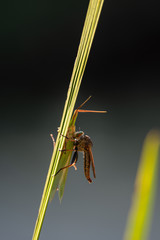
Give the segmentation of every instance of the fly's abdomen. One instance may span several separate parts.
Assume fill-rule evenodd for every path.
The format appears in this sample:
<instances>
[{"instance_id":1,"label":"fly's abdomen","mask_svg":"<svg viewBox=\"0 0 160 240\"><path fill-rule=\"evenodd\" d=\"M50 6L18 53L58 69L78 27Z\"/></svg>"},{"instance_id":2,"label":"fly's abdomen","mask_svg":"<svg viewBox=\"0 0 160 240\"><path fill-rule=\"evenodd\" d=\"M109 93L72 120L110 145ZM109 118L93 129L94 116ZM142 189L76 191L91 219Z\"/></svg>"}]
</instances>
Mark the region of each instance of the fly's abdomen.
<instances>
[{"instance_id":1,"label":"fly's abdomen","mask_svg":"<svg viewBox=\"0 0 160 240\"><path fill-rule=\"evenodd\" d=\"M84 153L84 170L85 176L90 184L92 181L90 178L90 159L89 152L85 150Z\"/></svg>"}]
</instances>

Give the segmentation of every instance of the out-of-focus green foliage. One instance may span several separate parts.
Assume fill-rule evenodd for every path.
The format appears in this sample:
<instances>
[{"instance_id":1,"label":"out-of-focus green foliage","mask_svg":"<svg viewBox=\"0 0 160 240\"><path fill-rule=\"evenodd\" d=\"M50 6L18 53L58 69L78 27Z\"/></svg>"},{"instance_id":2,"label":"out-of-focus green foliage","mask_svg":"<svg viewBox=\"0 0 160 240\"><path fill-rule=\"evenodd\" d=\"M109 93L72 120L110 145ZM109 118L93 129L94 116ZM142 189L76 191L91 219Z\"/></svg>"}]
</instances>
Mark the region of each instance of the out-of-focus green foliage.
<instances>
[{"instance_id":1,"label":"out-of-focus green foliage","mask_svg":"<svg viewBox=\"0 0 160 240\"><path fill-rule=\"evenodd\" d=\"M150 226L151 218L154 202L156 184L158 164L158 155L160 143L160 133L157 131L150 131L145 140L139 165L136 178L134 192L131 207L129 214L125 233L124 240L146 240L148 237Z\"/></svg>"}]
</instances>

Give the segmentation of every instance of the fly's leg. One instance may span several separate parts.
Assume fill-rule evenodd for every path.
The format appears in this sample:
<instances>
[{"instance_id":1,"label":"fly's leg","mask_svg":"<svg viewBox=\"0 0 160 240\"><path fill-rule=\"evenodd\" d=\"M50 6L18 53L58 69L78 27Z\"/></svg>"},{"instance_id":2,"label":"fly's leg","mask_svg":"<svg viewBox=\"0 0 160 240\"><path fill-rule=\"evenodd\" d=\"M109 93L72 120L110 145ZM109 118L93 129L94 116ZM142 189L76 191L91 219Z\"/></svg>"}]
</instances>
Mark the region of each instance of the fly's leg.
<instances>
[{"instance_id":1,"label":"fly's leg","mask_svg":"<svg viewBox=\"0 0 160 240\"><path fill-rule=\"evenodd\" d=\"M75 147L75 152L72 159L71 164L73 164L74 169L77 170L77 169L76 165L75 165L78 159L78 154L77 147Z\"/></svg>"},{"instance_id":2,"label":"fly's leg","mask_svg":"<svg viewBox=\"0 0 160 240\"><path fill-rule=\"evenodd\" d=\"M62 136L66 138L67 140L75 142L74 141L76 140L72 138L70 138L62 134L59 134Z\"/></svg>"},{"instance_id":3,"label":"fly's leg","mask_svg":"<svg viewBox=\"0 0 160 240\"><path fill-rule=\"evenodd\" d=\"M77 148L73 156L71 164L68 165L58 170L56 174L53 176L55 176L61 171L67 168L69 168L73 166L75 169L76 171L77 169L76 165L75 165L78 159L78 155Z\"/></svg>"},{"instance_id":4,"label":"fly's leg","mask_svg":"<svg viewBox=\"0 0 160 240\"><path fill-rule=\"evenodd\" d=\"M73 151L75 150L73 149L59 149L60 152Z\"/></svg>"},{"instance_id":5,"label":"fly's leg","mask_svg":"<svg viewBox=\"0 0 160 240\"><path fill-rule=\"evenodd\" d=\"M55 176L61 171L67 168L69 168L76 165L75 164L74 162L73 164L71 164L62 168L58 170L56 174L53 176Z\"/></svg>"},{"instance_id":6,"label":"fly's leg","mask_svg":"<svg viewBox=\"0 0 160 240\"><path fill-rule=\"evenodd\" d=\"M62 134L59 135L62 136L66 138L68 140L74 142L75 140L66 136ZM64 148L65 146L65 148L59 151L64 151L62 152L66 153L66 151L71 151L73 150L66 150L66 141L65 142L64 146L65 144Z\"/></svg>"}]
</instances>

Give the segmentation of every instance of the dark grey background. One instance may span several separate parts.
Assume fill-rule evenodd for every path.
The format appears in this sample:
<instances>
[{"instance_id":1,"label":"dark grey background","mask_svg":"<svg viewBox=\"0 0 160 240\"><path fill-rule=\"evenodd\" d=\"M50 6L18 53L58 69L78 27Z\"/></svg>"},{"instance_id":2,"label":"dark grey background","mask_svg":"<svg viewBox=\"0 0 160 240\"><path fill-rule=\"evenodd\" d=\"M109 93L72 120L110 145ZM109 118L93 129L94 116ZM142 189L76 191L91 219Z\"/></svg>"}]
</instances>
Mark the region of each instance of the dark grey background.
<instances>
[{"instance_id":1,"label":"dark grey background","mask_svg":"<svg viewBox=\"0 0 160 240\"><path fill-rule=\"evenodd\" d=\"M81 153L77 166L79 171L70 168L62 204L59 203L57 195L53 201L48 207L41 234L40 239L106 239L113 240L122 239L133 190L134 181L144 139L151 128L160 128L159 59L160 52L159 47L160 38L159 27L160 22L158 1L153 0L125 1L115 1L105 1L105 2L87 66L78 97L76 106L80 105L89 95L93 96L84 108L102 110L107 109L108 113L103 115L97 114L80 114L77 121L77 127L85 131L92 139L94 144L93 151L95 161L97 177L93 184L88 184L83 174L83 159ZM3 1L1 8L1 24L0 39L1 57L0 62L1 66L0 109L1 113L0 122L0 232L0 239L31 239L43 189L52 153L52 142L49 135L51 132L55 135L60 122L75 57L88 4L88 1L80 0L56 1L52 0L42 1L17 1ZM159 205L160 195L158 191L150 239L159 240L160 209Z\"/></svg>"}]
</instances>

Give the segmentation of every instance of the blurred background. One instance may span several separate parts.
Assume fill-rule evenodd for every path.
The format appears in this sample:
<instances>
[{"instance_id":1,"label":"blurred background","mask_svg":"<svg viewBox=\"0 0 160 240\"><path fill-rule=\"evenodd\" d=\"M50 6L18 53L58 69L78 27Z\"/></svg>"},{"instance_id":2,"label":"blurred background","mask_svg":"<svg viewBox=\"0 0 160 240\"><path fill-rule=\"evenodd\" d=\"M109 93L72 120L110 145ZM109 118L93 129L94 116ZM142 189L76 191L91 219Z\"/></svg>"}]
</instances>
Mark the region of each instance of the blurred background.
<instances>
[{"instance_id":1,"label":"blurred background","mask_svg":"<svg viewBox=\"0 0 160 240\"><path fill-rule=\"evenodd\" d=\"M85 109L108 110L108 114L79 114L77 125L94 141L93 153L95 161L97 177L93 184L88 184L83 174L83 155L79 153L78 171L69 170L64 197L60 205L57 194L54 200L48 206L41 234L39 239L93 239L106 239L115 240L123 238L127 215L130 207L136 172L145 136L153 128L160 129L160 83L159 54L160 32L159 27L160 23L159 4L157 0L122 1L114 0L105 0L102 12L76 104L76 108L91 94L91 100L86 104ZM1 81L0 94L0 203L0 239L31 239L48 170L52 153L52 142L48 134L52 133L56 136L62 113L75 58L89 1L83 0L79 1L71 0L56 1L52 0L40 1L31 0L13 1L4 1L1 7L0 56L0 77ZM159 240L160 207L160 193L158 189L150 239Z\"/></svg>"}]
</instances>

